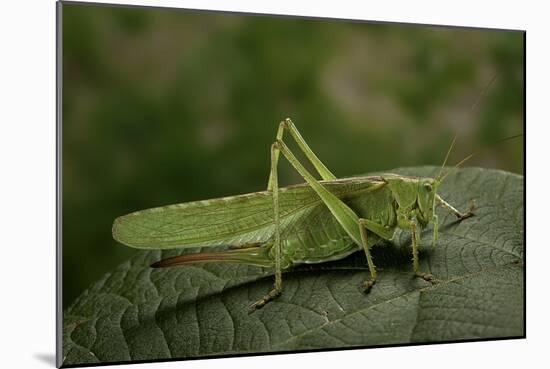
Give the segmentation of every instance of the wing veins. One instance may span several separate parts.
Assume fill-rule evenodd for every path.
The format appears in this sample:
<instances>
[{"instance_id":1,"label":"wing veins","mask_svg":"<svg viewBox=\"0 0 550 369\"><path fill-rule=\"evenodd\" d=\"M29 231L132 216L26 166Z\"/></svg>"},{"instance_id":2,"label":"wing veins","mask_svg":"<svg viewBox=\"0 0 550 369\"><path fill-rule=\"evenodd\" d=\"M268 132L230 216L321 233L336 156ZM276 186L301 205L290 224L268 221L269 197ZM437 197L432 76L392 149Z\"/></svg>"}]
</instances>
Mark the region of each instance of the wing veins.
<instances>
[{"instance_id":1,"label":"wing veins","mask_svg":"<svg viewBox=\"0 0 550 369\"><path fill-rule=\"evenodd\" d=\"M257 193L232 196L210 200L197 201L192 207L197 207L197 211L190 213L184 208L191 203L185 203L158 208L150 213L154 214L176 210L176 212L168 216L169 221L156 225L153 218L149 221L137 218L138 222L132 221L132 216L148 215L147 210L135 212L120 218L113 229L113 234L122 242L131 246L149 248L154 244L164 245L168 248L184 247L194 245L207 245L207 241L215 244L240 237L269 239L271 235L269 229L272 224L272 217L266 216L256 222L250 221L240 229L221 230L210 239L205 238L204 231L214 227L220 228L233 222L245 223L249 219L257 218L259 214L271 209L271 204L266 204L263 197L271 195L266 191ZM292 218L323 202L315 192L288 192L298 188L310 188L306 183L283 188L281 192L289 196L284 200L291 207L280 216L286 230L290 224ZM331 181L324 181L330 189L335 190L338 197L351 197L380 188L386 183L379 181L379 177L354 177L347 179L339 179ZM178 227L180 221L178 211L182 211L187 219L194 217L206 217L213 215L223 218L223 213L240 212L249 212L251 208L261 208L256 212L234 219L201 225L188 223L188 227ZM239 207L232 210L230 200L239 199L246 202L246 198L257 200L259 202L249 205L238 202ZM225 205L226 210L205 211L204 206L210 205L215 201L220 201L219 205ZM357 189L349 188L339 188L339 185L360 185L369 182L370 186ZM297 207L292 207L293 202L305 196L305 200L303 204ZM168 239L186 233L191 233L190 237L178 240ZM177 229L172 231L162 230L174 225ZM265 235L261 234L261 229L265 229ZM125 243L123 237L127 237ZM261 194L259 198L255 196Z\"/></svg>"}]
</instances>

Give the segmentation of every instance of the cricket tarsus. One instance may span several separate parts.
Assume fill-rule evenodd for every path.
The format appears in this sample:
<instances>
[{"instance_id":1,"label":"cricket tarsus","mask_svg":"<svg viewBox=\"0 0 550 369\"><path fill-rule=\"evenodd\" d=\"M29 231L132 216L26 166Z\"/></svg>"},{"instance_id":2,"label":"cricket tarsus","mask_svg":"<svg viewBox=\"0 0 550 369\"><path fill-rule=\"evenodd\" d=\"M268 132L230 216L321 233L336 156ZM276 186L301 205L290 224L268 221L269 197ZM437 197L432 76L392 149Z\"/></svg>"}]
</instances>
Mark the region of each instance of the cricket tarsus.
<instances>
[{"instance_id":1,"label":"cricket tarsus","mask_svg":"<svg viewBox=\"0 0 550 369\"><path fill-rule=\"evenodd\" d=\"M249 307L249 312L253 312L258 309L262 308L264 306L270 301L274 299L280 295L282 291L282 289L280 288L274 287L269 293L254 303Z\"/></svg>"},{"instance_id":2,"label":"cricket tarsus","mask_svg":"<svg viewBox=\"0 0 550 369\"><path fill-rule=\"evenodd\" d=\"M361 237L361 241L363 249L365 253L370 274L370 279L364 281L362 285L364 294L370 292L371 288L375 284L377 276L376 268L372 260L372 257L370 253L370 248L368 244L368 238L367 234L366 225L367 220L362 218L359 221L359 228Z\"/></svg>"},{"instance_id":3,"label":"cricket tarsus","mask_svg":"<svg viewBox=\"0 0 550 369\"><path fill-rule=\"evenodd\" d=\"M469 209L467 212L463 213L454 208L454 207L441 198L439 195L436 195L436 201L456 216L459 220L463 220L468 218L474 215L475 205L476 204L472 201L470 202Z\"/></svg>"},{"instance_id":4,"label":"cricket tarsus","mask_svg":"<svg viewBox=\"0 0 550 369\"><path fill-rule=\"evenodd\" d=\"M459 217L458 216L459 220L464 220L470 217L475 215L474 210L475 212L475 202L472 200L469 205L469 208L467 212L462 214L461 213Z\"/></svg>"},{"instance_id":5,"label":"cricket tarsus","mask_svg":"<svg viewBox=\"0 0 550 369\"><path fill-rule=\"evenodd\" d=\"M374 285L376 281L371 279L368 279L362 283L362 288L364 293L369 293L371 289Z\"/></svg>"}]
</instances>

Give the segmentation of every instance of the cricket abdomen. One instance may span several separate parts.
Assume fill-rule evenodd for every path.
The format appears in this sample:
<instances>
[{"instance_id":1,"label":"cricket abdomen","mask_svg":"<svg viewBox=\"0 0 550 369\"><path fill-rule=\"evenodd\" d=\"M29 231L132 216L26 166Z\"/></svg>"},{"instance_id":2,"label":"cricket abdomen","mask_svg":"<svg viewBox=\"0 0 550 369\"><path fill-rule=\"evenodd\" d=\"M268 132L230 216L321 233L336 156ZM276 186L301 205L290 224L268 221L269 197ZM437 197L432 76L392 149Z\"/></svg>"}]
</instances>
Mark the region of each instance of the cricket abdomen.
<instances>
[{"instance_id":1,"label":"cricket abdomen","mask_svg":"<svg viewBox=\"0 0 550 369\"><path fill-rule=\"evenodd\" d=\"M307 214L301 213L299 218L292 219L283 228L281 235L281 268L285 269L291 266L299 264L320 263L341 259L363 248L354 242L324 204L319 205L307 208ZM274 247L274 236L267 241L240 248L239 247L223 251L204 252L182 255L166 259L152 265L156 267L163 267L183 264L217 262L240 263L265 267L275 267L276 251ZM370 193L341 199L361 218L368 219L386 227L395 228L397 222L395 201L388 187L382 187ZM379 241L380 237L367 230L367 240L370 247ZM242 246L241 243L234 246Z\"/></svg>"},{"instance_id":2,"label":"cricket abdomen","mask_svg":"<svg viewBox=\"0 0 550 369\"><path fill-rule=\"evenodd\" d=\"M327 238L323 240L319 240L320 235L314 236L308 232L304 232L298 236L287 239L282 242L283 265L287 267L293 265L307 263L318 263L341 259L350 254L358 250L358 245L356 245L350 237L346 235L342 235L338 238Z\"/></svg>"},{"instance_id":3,"label":"cricket abdomen","mask_svg":"<svg viewBox=\"0 0 550 369\"><path fill-rule=\"evenodd\" d=\"M281 240L282 256L282 269L287 268L293 265L302 264L310 264L326 262L341 259L361 249L361 246L355 243L351 238L334 218L325 219L324 224L302 229L285 237ZM369 246L375 243L380 239L374 235L369 240ZM269 253L271 258L275 259L275 250L273 246Z\"/></svg>"},{"instance_id":4,"label":"cricket abdomen","mask_svg":"<svg viewBox=\"0 0 550 369\"><path fill-rule=\"evenodd\" d=\"M308 222L293 229L286 230L281 238L282 258L282 267L285 268L293 265L305 263L318 263L341 259L356 251L361 250L363 246L356 244L333 216L327 216L320 211L315 214L311 214ZM395 228L397 218L392 193L388 188L383 187L365 196L357 196L342 200L360 217L368 219L386 227ZM367 230L367 240L369 247L380 241L380 237ZM268 254L275 259L275 251L273 247Z\"/></svg>"}]
</instances>

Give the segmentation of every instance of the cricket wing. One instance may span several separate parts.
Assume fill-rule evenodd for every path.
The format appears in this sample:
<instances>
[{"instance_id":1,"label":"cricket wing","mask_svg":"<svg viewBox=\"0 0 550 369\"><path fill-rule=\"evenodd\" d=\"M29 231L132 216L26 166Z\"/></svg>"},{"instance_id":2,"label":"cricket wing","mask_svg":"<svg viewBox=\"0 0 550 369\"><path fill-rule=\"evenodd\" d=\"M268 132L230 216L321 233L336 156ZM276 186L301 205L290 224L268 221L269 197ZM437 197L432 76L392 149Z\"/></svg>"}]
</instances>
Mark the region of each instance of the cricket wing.
<instances>
[{"instance_id":1,"label":"cricket wing","mask_svg":"<svg viewBox=\"0 0 550 369\"><path fill-rule=\"evenodd\" d=\"M248 194L172 205L139 211L117 218L114 222L112 230L114 239L128 246L147 249L162 249L197 246L240 245L247 243L263 243L270 239L274 232L272 198L272 192L265 191ZM315 208L324 205L316 193L308 186L304 184L279 189L280 223L281 233L291 224L295 224ZM374 177L363 177L359 179L355 178L323 181L326 187L340 198L358 195L380 186L384 183Z\"/></svg>"}]
</instances>

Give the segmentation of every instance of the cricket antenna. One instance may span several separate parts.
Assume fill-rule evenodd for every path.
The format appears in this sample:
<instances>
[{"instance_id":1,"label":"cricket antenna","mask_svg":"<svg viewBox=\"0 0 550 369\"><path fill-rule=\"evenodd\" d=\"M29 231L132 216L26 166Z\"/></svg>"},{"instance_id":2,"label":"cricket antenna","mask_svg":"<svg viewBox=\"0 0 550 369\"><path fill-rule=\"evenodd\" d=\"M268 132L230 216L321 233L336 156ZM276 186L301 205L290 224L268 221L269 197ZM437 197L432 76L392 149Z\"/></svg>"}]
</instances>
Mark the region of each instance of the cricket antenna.
<instances>
[{"instance_id":1,"label":"cricket antenna","mask_svg":"<svg viewBox=\"0 0 550 369\"><path fill-rule=\"evenodd\" d=\"M487 84L472 106L470 110L472 112L474 111L491 86L497 78L499 74L495 74L492 78Z\"/></svg>"},{"instance_id":2,"label":"cricket antenna","mask_svg":"<svg viewBox=\"0 0 550 369\"><path fill-rule=\"evenodd\" d=\"M491 86L497 78L499 74L495 74L487 84L478 97L470 109L470 114L474 111L480 102ZM451 153L457 138L457 134L455 134L453 139L448 150L443 163L439 172L437 176L437 180L441 182L448 173L442 178L441 178L444 168ZM470 156L465 158L459 165L471 158L473 154Z\"/></svg>"},{"instance_id":3,"label":"cricket antenna","mask_svg":"<svg viewBox=\"0 0 550 369\"><path fill-rule=\"evenodd\" d=\"M463 159L458 162L454 167L448 170L445 174L440 180L441 183L450 173L458 168L467 161L476 155L477 155L483 150L478 150L478 151L472 153L468 155ZM517 135L510 136L496 141L490 144L489 147L493 147L493 146L509 140L510 140L523 136L523 134L515 134Z\"/></svg>"},{"instance_id":4,"label":"cricket antenna","mask_svg":"<svg viewBox=\"0 0 550 369\"><path fill-rule=\"evenodd\" d=\"M455 142L457 138L457 134L455 134L453 139L446 154L446 155L440 170L437 176L439 182L439 179L441 176L444 168L446 164L452 150L454 146Z\"/></svg>"}]
</instances>

